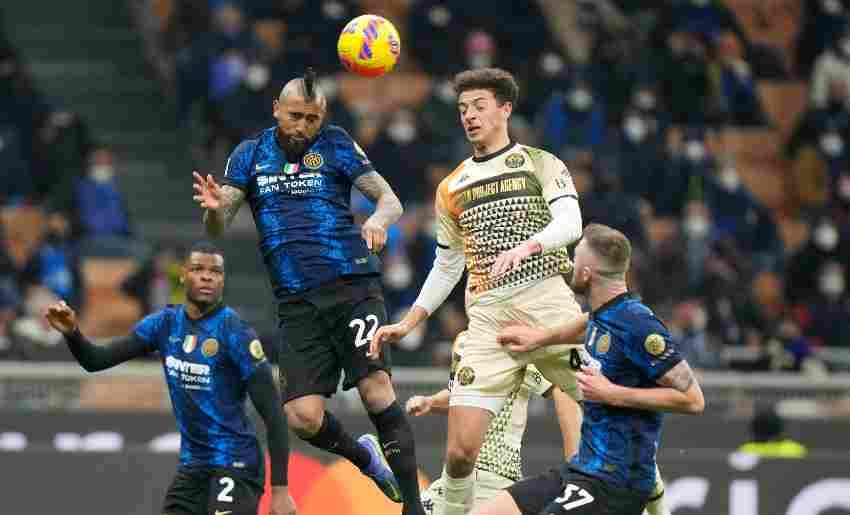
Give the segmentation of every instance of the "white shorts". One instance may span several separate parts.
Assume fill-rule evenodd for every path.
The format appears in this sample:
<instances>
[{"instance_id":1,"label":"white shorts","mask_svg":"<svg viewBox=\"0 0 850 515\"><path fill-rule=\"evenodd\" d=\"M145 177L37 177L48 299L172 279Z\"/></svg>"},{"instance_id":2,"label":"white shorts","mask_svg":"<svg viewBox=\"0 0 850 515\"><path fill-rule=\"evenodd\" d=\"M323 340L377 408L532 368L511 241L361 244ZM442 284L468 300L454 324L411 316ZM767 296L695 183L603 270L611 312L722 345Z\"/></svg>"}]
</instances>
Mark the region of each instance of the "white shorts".
<instances>
[{"instance_id":1,"label":"white shorts","mask_svg":"<svg viewBox=\"0 0 850 515\"><path fill-rule=\"evenodd\" d=\"M570 362L571 351L582 347L582 342L552 346L529 353L510 353L497 342L497 336L507 324L519 322L542 328L549 328L558 326L581 314L581 309L564 279L560 275L546 279L503 300L486 304L474 304L468 307L469 324L463 353L457 368L450 402L452 406L470 406L486 409L495 414L500 410L506 397L522 383L526 366L532 362L548 381L558 386L567 394L578 400L580 396Z\"/></svg>"},{"instance_id":2,"label":"white shorts","mask_svg":"<svg viewBox=\"0 0 850 515\"><path fill-rule=\"evenodd\" d=\"M514 481L494 473L477 469L474 469L474 497L473 506L477 505L492 498L500 491L512 485ZM442 477L439 477L425 490L421 492L421 499L423 507L426 513L430 515L437 511L437 506L441 506L444 501L444 493Z\"/></svg>"}]
</instances>

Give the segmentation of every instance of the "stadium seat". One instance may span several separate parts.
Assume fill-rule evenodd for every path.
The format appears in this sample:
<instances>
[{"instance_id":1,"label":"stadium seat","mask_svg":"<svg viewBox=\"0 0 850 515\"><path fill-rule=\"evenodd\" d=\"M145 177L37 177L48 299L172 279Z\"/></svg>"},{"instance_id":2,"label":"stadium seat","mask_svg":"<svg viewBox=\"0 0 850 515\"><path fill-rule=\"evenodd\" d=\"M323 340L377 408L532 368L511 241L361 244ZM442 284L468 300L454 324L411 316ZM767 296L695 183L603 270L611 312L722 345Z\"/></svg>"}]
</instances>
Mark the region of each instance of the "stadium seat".
<instances>
[{"instance_id":1,"label":"stadium seat","mask_svg":"<svg viewBox=\"0 0 850 515\"><path fill-rule=\"evenodd\" d=\"M121 283L139 266L135 260L123 258L115 258L111 259L88 257L82 260L81 266L86 299L84 305L89 306L96 306L97 308L85 310L81 324L84 333L94 338L109 336L128 334L133 325L142 315L140 304L123 293L120 288ZM109 306L103 310L102 306Z\"/></svg>"}]
</instances>

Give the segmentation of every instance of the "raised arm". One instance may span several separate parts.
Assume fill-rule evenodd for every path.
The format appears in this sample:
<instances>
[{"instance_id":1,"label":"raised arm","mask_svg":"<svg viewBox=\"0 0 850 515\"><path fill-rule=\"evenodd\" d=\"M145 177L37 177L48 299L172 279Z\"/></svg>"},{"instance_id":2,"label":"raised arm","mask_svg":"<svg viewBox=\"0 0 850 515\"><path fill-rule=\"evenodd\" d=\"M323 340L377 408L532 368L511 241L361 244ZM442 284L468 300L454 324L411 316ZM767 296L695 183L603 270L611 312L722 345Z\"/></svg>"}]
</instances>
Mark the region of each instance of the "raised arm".
<instances>
[{"instance_id":1,"label":"raised arm","mask_svg":"<svg viewBox=\"0 0 850 515\"><path fill-rule=\"evenodd\" d=\"M376 204L375 212L364 222L361 231L362 236L366 242L369 249L375 252L382 250L387 240L386 232L389 226L397 221L403 213L402 204L386 180L375 171L365 173L355 179L354 184L365 197Z\"/></svg>"},{"instance_id":2,"label":"raised arm","mask_svg":"<svg viewBox=\"0 0 850 515\"><path fill-rule=\"evenodd\" d=\"M194 199L204 210L203 221L207 235L215 238L221 236L232 221L245 199L245 194L241 189L227 184L220 186L210 174L204 177L194 171L193 175L195 182L193 186L195 191Z\"/></svg>"},{"instance_id":3,"label":"raised arm","mask_svg":"<svg viewBox=\"0 0 850 515\"><path fill-rule=\"evenodd\" d=\"M43 314L51 326L63 334L70 351L81 366L88 372L94 372L110 368L121 363L148 353L149 349L148 343L134 334L124 337L115 339L104 345L95 345L83 335L79 329L75 311L62 301L49 306Z\"/></svg>"}]
</instances>

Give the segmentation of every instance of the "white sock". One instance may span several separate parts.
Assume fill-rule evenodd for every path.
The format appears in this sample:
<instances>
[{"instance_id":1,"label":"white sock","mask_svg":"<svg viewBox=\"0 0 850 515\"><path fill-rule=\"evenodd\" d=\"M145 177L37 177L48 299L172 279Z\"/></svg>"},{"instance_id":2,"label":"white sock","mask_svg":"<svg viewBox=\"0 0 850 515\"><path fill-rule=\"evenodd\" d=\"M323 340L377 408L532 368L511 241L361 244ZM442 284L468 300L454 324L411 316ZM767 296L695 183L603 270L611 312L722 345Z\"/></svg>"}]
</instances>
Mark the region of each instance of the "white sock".
<instances>
[{"instance_id":1,"label":"white sock","mask_svg":"<svg viewBox=\"0 0 850 515\"><path fill-rule=\"evenodd\" d=\"M472 474L463 478L452 478L444 471L442 476L444 489L444 501L443 506L435 506L434 515L465 515L472 507L474 496L474 475Z\"/></svg>"},{"instance_id":2,"label":"white sock","mask_svg":"<svg viewBox=\"0 0 850 515\"><path fill-rule=\"evenodd\" d=\"M671 513L668 509L664 501L664 491L665 485L660 475L657 475L655 488L651 496L654 500L650 501L646 506L646 512L650 515L671 515Z\"/></svg>"}]
</instances>

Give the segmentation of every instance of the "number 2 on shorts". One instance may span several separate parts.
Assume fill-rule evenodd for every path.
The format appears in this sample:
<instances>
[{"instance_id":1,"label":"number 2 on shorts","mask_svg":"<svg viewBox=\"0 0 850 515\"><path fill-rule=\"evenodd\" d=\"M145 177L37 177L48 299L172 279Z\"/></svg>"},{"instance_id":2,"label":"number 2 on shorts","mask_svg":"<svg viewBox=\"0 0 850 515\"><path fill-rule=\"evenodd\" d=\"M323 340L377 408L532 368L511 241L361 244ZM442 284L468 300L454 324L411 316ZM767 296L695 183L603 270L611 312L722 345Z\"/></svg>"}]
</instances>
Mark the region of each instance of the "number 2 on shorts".
<instances>
[{"instance_id":1,"label":"number 2 on shorts","mask_svg":"<svg viewBox=\"0 0 850 515\"><path fill-rule=\"evenodd\" d=\"M367 344L371 341L379 325L379 320L377 316L373 314L369 314L363 319L357 318L352 320L349 324L349 328L357 328L357 332L354 344L356 348L358 348ZM371 323L371 325L364 337L364 333L367 323Z\"/></svg>"},{"instance_id":2,"label":"number 2 on shorts","mask_svg":"<svg viewBox=\"0 0 850 515\"><path fill-rule=\"evenodd\" d=\"M218 501L232 503L234 500L231 493L235 486L235 483L233 479L229 477L221 477L218 482L220 485L224 485L217 498Z\"/></svg>"},{"instance_id":3,"label":"number 2 on shorts","mask_svg":"<svg viewBox=\"0 0 850 515\"><path fill-rule=\"evenodd\" d=\"M560 504L565 511L569 511L579 507L590 503L594 501L594 497L585 489L573 484L568 484L566 487L562 496L555 499L555 503ZM577 494L577 499L571 501L573 494Z\"/></svg>"}]
</instances>

